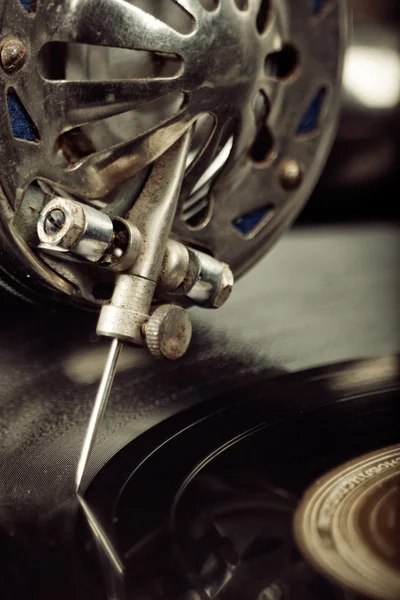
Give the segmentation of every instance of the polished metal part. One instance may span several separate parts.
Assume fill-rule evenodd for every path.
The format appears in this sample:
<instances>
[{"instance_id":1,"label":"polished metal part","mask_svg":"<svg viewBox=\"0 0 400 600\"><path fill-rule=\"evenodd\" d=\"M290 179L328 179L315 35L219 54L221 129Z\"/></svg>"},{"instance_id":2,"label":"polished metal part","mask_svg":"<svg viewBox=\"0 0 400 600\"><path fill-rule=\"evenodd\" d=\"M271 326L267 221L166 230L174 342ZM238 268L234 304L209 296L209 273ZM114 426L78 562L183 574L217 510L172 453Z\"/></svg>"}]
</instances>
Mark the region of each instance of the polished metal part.
<instances>
[{"instance_id":1,"label":"polished metal part","mask_svg":"<svg viewBox=\"0 0 400 600\"><path fill-rule=\"evenodd\" d=\"M144 332L146 340L146 345L151 354L157 359L164 358L171 360L176 360L182 357L186 352L190 343L192 332L191 322L187 311L178 306L170 305L162 305L154 311L147 322L144 326Z\"/></svg>"},{"instance_id":2,"label":"polished metal part","mask_svg":"<svg viewBox=\"0 0 400 600\"><path fill-rule=\"evenodd\" d=\"M199 305L214 308L220 308L228 299L233 288L234 278L229 266L216 260L212 257L196 250L191 249L191 255L197 263L199 271L194 283L187 295L192 301Z\"/></svg>"},{"instance_id":3,"label":"polished metal part","mask_svg":"<svg viewBox=\"0 0 400 600\"><path fill-rule=\"evenodd\" d=\"M123 345L119 340L114 339L111 344L109 353L95 401L94 405L86 433L78 465L76 476L76 490L80 493L82 484L84 473L93 448L98 427L102 420L111 390L118 361Z\"/></svg>"},{"instance_id":4,"label":"polished metal part","mask_svg":"<svg viewBox=\"0 0 400 600\"><path fill-rule=\"evenodd\" d=\"M0 69L0 91L7 98L12 87L12 102L21 104L32 122L32 134L24 139L15 128L5 101L0 121L1 207L0 216L8 246L24 250L7 253L1 268L21 280L29 296L24 274L28 268L36 274L35 292L47 295L49 286L62 295L71 283L75 292L65 299L70 302L103 303L86 291L97 283L97 272L66 268L62 260L40 254L24 239L24 229L11 226L23 203L29 206L33 181L49 194L81 199L114 216L122 216L137 201L150 167L192 126L196 126L173 226L174 238L192 247L201 247L240 276L270 248L299 212L320 175L335 132L338 109L346 27L345 0L333 0L317 15L313 14L313 3L308 0L271 0L267 5L260 0L251 0L240 9L234 0L217 1L213 10L208 10L197 0L131 1L107 0L41 0L29 14L18 0L3 0L0 25L3 41L18 34L26 43L25 66L12 75ZM325 90L324 102L313 129L306 135L298 135L298 128L319 90ZM263 219L249 236L235 226L237 220L267 205L271 208L268 219ZM302 166L302 178L295 189L282 185L281 168L290 159ZM292 62L286 72L281 68L288 55ZM158 183L152 180L156 194Z\"/></svg>"},{"instance_id":5,"label":"polished metal part","mask_svg":"<svg viewBox=\"0 0 400 600\"><path fill-rule=\"evenodd\" d=\"M56 198L49 202L42 211L38 220L37 231L40 242L56 250L58 248L69 251L91 262L97 262L102 259L112 242L114 233L113 222L106 214L93 208L74 201L61 198Z\"/></svg>"},{"instance_id":6,"label":"polished metal part","mask_svg":"<svg viewBox=\"0 0 400 600\"><path fill-rule=\"evenodd\" d=\"M144 265L141 253L144 247L157 248L156 259L158 263L152 272L152 279L144 276L144 282L138 282L143 297L147 296L147 303L152 300L155 288L161 292L175 294L177 303L183 295L192 302L203 307L219 308L227 301L233 288L234 278L229 266L196 249L189 249L183 244L172 239L167 242L161 267L159 265L162 248L156 245L157 227L153 239L144 226L152 222L152 205L147 201L142 205L138 202L139 223L142 219L142 234L133 222L117 218L113 220L100 211L73 201L59 198L49 202L40 214L37 229L41 249L53 252L58 250L92 262L98 262L104 267L109 268L122 273L116 284L118 288L115 292L114 306L102 310L119 318L114 308L131 310L135 303L135 293L137 278L143 275L135 275L130 279L129 273L140 272L140 260ZM140 320L133 336L124 333L125 341L140 342ZM147 311L143 305L138 314L147 316ZM155 217L154 223L158 222L165 224L166 220ZM143 221L141 212L145 212L146 217ZM122 235L122 243L117 240ZM146 243L142 242L145 235Z\"/></svg>"},{"instance_id":7,"label":"polished metal part","mask_svg":"<svg viewBox=\"0 0 400 600\"><path fill-rule=\"evenodd\" d=\"M75 257L79 257L90 262L97 262L102 266L123 272L129 269L138 257L142 247L142 240L138 229L131 223L118 217L111 219L106 213L94 208L75 201L58 198L49 202L44 208L40 214L37 226L37 232L40 243L39 248L43 250L66 252Z\"/></svg>"},{"instance_id":8,"label":"polished metal part","mask_svg":"<svg viewBox=\"0 0 400 600\"><path fill-rule=\"evenodd\" d=\"M105 252L110 246L112 242L114 233L113 224L110 218L103 213L90 207L84 207L85 221L85 230L80 240L74 249L75 253L83 257L91 262L97 262L103 257Z\"/></svg>"}]
</instances>

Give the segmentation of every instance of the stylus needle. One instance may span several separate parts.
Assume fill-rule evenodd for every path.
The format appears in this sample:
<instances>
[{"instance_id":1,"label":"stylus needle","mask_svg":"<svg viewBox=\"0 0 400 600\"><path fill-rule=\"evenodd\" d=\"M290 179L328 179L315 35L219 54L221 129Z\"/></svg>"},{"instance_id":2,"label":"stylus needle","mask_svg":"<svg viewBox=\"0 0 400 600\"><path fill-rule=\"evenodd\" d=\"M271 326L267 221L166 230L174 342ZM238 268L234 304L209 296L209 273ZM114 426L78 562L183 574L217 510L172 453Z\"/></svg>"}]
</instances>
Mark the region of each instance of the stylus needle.
<instances>
[{"instance_id":1,"label":"stylus needle","mask_svg":"<svg viewBox=\"0 0 400 600\"><path fill-rule=\"evenodd\" d=\"M97 393L95 401L90 418L83 445L78 465L76 477L76 489L78 493L81 491L82 479L95 442L96 434L103 417L108 401L115 376L118 360L124 343L115 338L112 342L100 384Z\"/></svg>"}]
</instances>

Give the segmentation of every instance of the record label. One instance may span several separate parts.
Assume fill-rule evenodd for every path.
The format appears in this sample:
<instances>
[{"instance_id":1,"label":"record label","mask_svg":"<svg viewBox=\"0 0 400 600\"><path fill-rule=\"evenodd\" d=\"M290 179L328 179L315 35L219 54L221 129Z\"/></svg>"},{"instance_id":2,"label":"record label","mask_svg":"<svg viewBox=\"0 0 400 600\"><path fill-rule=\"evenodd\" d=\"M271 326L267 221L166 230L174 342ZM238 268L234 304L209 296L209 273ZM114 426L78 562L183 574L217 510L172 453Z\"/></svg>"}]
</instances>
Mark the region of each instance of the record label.
<instances>
[{"instance_id":1,"label":"record label","mask_svg":"<svg viewBox=\"0 0 400 600\"><path fill-rule=\"evenodd\" d=\"M295 515L295 536L299 548L312 565L330 579L368 597L384 600L398 600L400 596L400 444L365 455L329 472L313 484L305 494Z\"/></svg>"}]
</instances>

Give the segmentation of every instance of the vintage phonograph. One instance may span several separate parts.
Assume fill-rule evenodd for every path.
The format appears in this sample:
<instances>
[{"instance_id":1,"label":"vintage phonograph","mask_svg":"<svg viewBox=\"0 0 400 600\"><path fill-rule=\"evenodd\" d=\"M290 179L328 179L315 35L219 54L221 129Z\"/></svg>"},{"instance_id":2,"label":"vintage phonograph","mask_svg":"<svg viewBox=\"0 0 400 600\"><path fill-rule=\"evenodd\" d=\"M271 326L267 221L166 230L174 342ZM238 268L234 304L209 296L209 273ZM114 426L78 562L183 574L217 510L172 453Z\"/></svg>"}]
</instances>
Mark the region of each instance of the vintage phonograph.
<instances>
[{"instance_id":1,"label":"vintage phonograph","mask_svg":"<svg viewBox=\"0 0 400 600\"><path fill-rule=\"evenodd\" d=\"M243 292L252 275L245 275L272 247L296 219L319 180L337 132L350 13L345 0L0 0L0 83L2 96L0 130L0 283L10 293L4 313L4 345L10 337L20 350L4 371L5 394L0 504L0 593L3 598L240 599L400 598L399 493L400 454L397 398L399 363L394 355L292 375L267 367L246 344L246 331L238 352L228 332L209 334L207 318L224 328L217 309L227 306L238 279ZM252 303L247 300L232 320L251 320ZM252 297L262 294L266 281L252 282ZM20 316L8 334L7 312ZM39 349L33 360L25 332ZM112 340L108 356L98 336ZM88 398L101 380L93 408ZM197 308L211 309L200 323ZM105 421L111 429L108 436L100 432ZM82 340L90 340L91 348L81 351Z\"/></svg>"}]
</instances>

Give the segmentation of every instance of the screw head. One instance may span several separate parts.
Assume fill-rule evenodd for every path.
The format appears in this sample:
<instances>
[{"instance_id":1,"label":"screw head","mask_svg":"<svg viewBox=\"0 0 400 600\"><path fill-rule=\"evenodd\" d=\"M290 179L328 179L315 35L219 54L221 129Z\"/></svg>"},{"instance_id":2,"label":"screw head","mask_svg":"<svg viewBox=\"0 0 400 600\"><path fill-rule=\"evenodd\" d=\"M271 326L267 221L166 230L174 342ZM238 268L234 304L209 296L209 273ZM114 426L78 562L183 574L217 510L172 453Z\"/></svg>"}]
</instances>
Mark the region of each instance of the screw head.
<instances>
[{"instance_id":1,"label":"screw head","mask_svg":"<svg viewBox=\"0 0 400 600\"><path fill-rule=\"evenodd\" d=\"M21 69L25 63L26 59L27 51L25 46L21 40L17 38L11 38L6 40L5 40L1 46L0 53L0 61L3 69L9 74L14 73Z\"/></svg>"},{"instance_id":2,"label":"screw head","mask_svg":"<svg viewBox=\"0 0 400 600\"><path fill-rule=\"evenodd\" d=\"M290 190L294 190L298 188L302 182L303 178L303 170L301 166L297 160L291 159L293 160L288 160L282 163L279 174L281 184L284 189Z\"/></svg>"},{"instance_id":3,"label":"screw head","mask_svg":"<svg viewBox=\"0 0 400 600\"><path fill-rule=\"evenodd\" d=\"M61 231L66 221L66 216L64 212L60 209L56 208L48 213L45 219L44 224L44 229L46 234L52 236L56 234Z\"/></svg>"},{"instance_id":4,"label":"screw head","mask_svg":"<svg viewBox=\"0 0 400 600\"><path fill-rule=\"evenodd\" d=\"M78 244L85 231L86 223L85 214L83 208L79 203L61 198L54 198L45 206L40 215L37 226L37 231L40 242L43 244L55 246L66 250L70 250Z\"/></svg>"},{"instance_id":5,"label":"screw head","mask_svg":"<svg viewBox=\"0 0 400 600\"><path fill-rule=\"evenodd\" d=\"M190 319L187 313L183 308L173 305L162 305L154 311L146 325L145 330L146 344L149 350L155 358L165 358L171 360L175 360L182 357L186 352L190 343L192 332L192 328Z\"/></svg>"},{"instance_id":6,"label":"screw head","mask_svg":"<svg viewBox=\"0 0 400 600\"><path fill-rule=\"evenodd\" d=\"M222 273L221 281L213 300L213 308L220 308L226 303L230 296L234 285L234 277L232 272L228 265L224 264L223 268Z\"/></svg>"}]
</instances>

